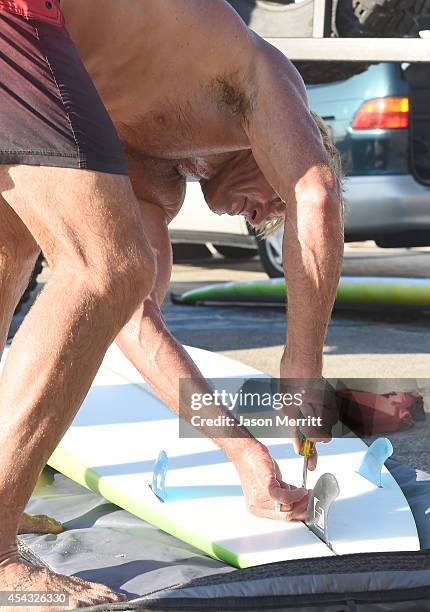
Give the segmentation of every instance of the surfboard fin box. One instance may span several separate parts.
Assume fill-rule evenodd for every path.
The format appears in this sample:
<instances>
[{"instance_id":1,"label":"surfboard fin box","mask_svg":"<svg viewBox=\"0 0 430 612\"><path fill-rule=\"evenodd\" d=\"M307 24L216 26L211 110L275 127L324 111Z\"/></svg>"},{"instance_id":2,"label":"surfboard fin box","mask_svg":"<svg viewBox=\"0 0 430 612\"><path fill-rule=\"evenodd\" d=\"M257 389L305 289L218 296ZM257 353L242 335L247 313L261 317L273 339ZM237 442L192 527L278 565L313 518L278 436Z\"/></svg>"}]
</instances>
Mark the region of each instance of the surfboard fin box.
<instances>
[{"instance_id":1,"label":"surfboard fin box","mask_svg":"<svg viewBox=\"0 0 430 612\"><path fill-rule=\"evenodd\" d=\"M332 550L333 549L329 539L329 532L328 523L330 508L332 504L337 498L340 491L338 483L334 475L330 473L326 473L321 476L313 489L311 497L308 506L308 519L304 522L310 530Z\"/></svg>"},{"instance_id":2,"label":"surfboard fin box","mask_svg":"<svg viewBox=\"0 0 430 612\"><path fill-rule=\"evenodd\" d=\"M393 453L393 446L389 439L385 438L378 438L371 444L366 453L358 470L358 474L365 478L379 487L382 487L382 468L385 462Z\"/></svg>"},{"instance_id":3,"label":"surfboard fin box","mask_svg":"<svg viewBox=\"0 0 430 612\"><path fill-rule=\"evenodd\" d=\"M161 450L156 461L155 462L153 471L152 484L148 484L150 488L159 501L164 503L166 500L165 482L168 466L168 457L165 451Z\"/></svg>"}]
</instances>

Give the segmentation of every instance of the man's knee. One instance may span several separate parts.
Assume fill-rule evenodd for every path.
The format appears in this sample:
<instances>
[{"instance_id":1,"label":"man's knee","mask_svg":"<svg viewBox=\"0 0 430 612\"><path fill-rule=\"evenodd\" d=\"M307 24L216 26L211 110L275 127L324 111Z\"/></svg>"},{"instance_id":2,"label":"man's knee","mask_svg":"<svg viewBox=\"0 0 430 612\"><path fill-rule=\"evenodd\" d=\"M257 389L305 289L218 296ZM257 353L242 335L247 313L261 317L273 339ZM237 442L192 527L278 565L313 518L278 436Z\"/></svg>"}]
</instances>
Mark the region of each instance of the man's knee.
<instances>
[{"instance_id":1,"label":"man's knee","mask_svg":"<svg viewBox=\"0 0 430 612\"><path fill-rule=\"evenodd\" d=\"M64 263L72 276L78 275L78 286L84 285L93 297L104 309L113 314L115 319L124 324L143 300L148 296L152 289L155 277L155 259L152 251L143 235L137 239L128 241L123 245L106 245L93 257L89 260L81 260L76 266L76 261L63 261L58 272L64 274Z\"/></svg>"}]
</instances>

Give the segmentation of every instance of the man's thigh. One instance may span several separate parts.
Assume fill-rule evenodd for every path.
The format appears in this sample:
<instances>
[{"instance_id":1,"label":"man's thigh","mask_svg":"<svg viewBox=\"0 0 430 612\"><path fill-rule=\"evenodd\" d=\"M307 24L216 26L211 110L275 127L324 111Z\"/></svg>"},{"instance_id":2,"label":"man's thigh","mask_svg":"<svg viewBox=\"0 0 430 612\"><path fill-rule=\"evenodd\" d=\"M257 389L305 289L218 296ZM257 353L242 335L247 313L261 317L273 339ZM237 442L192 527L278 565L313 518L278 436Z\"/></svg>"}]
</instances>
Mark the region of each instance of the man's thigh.
<instances>
[{"instance_id":1,"label":"man's thigh","mask_svg":"<svg viewBox=\"0 0 430 612\"><path fill-rule=\"evenodd\" d=\"M140 211L128 177L68 168L39 167L19 165L15 166L2 165L0 169L0 194L26 226L43 251L49 263L54 266L65 259L91 266L109 265L105 258L110 256L118 260L111 263L121 266L121 260L128 256L132 257L146 246L145 234Z\"/></svg>"},{"instance_id":2,"label":"man's thigh","mask_svg":"<svg viewBox=\"0 0 430 612\"><path fill-rule=\"evenodd\" d=\"M74 258L76 263L106 265L106 257L139 251L146 246L141 218L129 179L121 145L113 125L91 81L61 20L56 25L33 18L28 19L14 13L12 1L10 11L0 8L0 69L2 85L0 89L0 193L29 230L42 249L49 263L54 266L62 260Z\"/></svg>"}]
</instances>

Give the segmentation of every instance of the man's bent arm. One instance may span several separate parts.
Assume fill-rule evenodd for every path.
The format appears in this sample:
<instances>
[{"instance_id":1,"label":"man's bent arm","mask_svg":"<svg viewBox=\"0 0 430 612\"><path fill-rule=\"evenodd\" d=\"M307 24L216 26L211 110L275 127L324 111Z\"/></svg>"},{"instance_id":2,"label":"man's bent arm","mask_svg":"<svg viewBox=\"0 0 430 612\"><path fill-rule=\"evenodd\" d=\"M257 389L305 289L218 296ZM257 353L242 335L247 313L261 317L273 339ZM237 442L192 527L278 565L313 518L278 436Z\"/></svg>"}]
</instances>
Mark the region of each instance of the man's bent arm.
<instances>
[{"instance_id":1,"label":"man's bent arm","mask_svg":"<svg viewBox=\"0 0 430 612\"><path fill-rule=\"evenodd\" d=\"M170 241L168 234L166 215L160 207L146 202L141 202L141 211L150 239L150 243L155 253L157 266L156 280L151 294L139 308L117 337L116 341L121 350L139 371L161 400L178 414L189 421L195 413L191 410L189 402L184 401L185 397L181 397L179 384L180 380L193 380L186 393L212 394L213 390L185 349L168 330L160 309L168 289L172 264L172 257ZM201 430L207 435L232 459L244 449L243 439L247 439L246 446L252 441L257 442L246 428L234 425L229 430L233 436L217 437L213 435L215 429ZM230 412L222 407L213 406L205 408L205 417L231 416Z\"/></svg>"},{"instance_id":2,"label":"man's bent arm","mask_svg":"<svg viewBox=\"0 0 430 612\"><path fill-rule=\"evenodd\" d=\"M145 304L146 312L141 322L139 333L128 324L117 338L119 347L141 373L163 402L189 420L191 410L179 395L179 382L181 378L193 378L192 393L212 393L212 389L182 346L172 336L165 325L155 303L150 304L147 300ZM198 428L204 433L224 452L234 465L240 478L248 510L257 516L285 521L294 520L302 520L306 517L308 502L308 494L306 490L293 487L282 481L282 475L267 448L252 436L248 431L237 424L236 432L244 437L234 438L213 436L213 429ZM209 406L204 415L212 417L228 415L228 411L219 406Z\"/></svg>"},{"instance_id":3,"label":"man's bent arm","mask_svg":"<svg viewBox=\"0 0 430 612\"><path fill-rule=\"evenodd\" d=\"M309 111L306 92L301 78L290 62L272 46L256 37L254 59L249 68L249 93L252 106L244 122L257 163L275 190L287 206L284 234L283 261L288 290L288 330L281 366L281 377L300 378L317 378L321 376L323 345L339 279L343 252L343 217L341 187L328 158L318 129Z\"/></svg>"},{"instance_id":4,"label":"man's bent arm","mask_svg":"<svg viewBox=\"0 0 430 612\"><path fill-rule=\"evenodd\" d=\"M199 414L191 409L191 396L197 394L201 396L213 393L213 389L206 380L185 349L168 330L159 307L152 298L148 298L130 322L126 325L117 338L117 343L123 352L140 372L159 398L175 412L189 422L197 415L207 418L224 417L233 417L227 409L215 404L203 407ZM257 442L247 430L236 422L224 428L199 426L200 431L212 439L219 448L225 452L230 459L234 460L250 442ZM181 389L180 385L181 381L191 381Z\"/></svg>"},{"instance_id":5,"label":"man's bent arm","mask_svg":"<svg viewBox=\"0 0 430 612\"><path fill-rule=\"evenodd\" d=\"M200 372L184 348L170 333L165 324L159 307L167 291L171 265L171 251L166 222L159 207L148 204L142 207L142 212L152 247L156 253L157 267L156 282L151 295L137 311L115 340L123 352L140 372L164 403L183 416L189 417L191 412L189 405L181 401L179 390L180 378L193 379L191 392L204 393L211 393L212 389ZM296 489L284 483L278 467L271 457L267 449L244 428L237 425L235 428L242 437L218 437L209 431L205 432L226 454L236 467L241 481L248 509L258 516L280 520L304 519L308 501L307 491L300 489ZM214 405L207 410L208 416L230 416L227 410ZM282 504L281 510L276 508L275 501Z\"/></svg>"}]
</instances>

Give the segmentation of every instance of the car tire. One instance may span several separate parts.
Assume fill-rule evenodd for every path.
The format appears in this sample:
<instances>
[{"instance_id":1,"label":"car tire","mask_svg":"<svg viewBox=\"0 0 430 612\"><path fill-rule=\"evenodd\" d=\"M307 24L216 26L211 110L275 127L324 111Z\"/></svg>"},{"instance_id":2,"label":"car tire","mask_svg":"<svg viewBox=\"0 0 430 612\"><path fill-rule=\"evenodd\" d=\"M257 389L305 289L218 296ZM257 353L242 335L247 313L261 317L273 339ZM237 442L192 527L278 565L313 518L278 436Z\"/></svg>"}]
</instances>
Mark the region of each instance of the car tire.
<instances>
[{"instance_id":1,"label":"car tire","mask_svg":"<svg viewBox=\"0 0 430 612\"><path fill-rule=\"evenodd\" d=\"M257 249L236 247L223 245L213 245L216 251L222 255L227 258L244 260L253 258L257 255L258 251Z\"/></svg>"},{"instance_id":2,"label":"car tire","mask_svg":"<svg viewBox=\"0 0 430 612\"><path fill-rule=\"evenodd\" d=\"M209 259L213 256L205 244L195 243L175 243L172 245L173 261L175 263L179 263L202 259Z\"/></svg>"},{"instance_id":3,"label":"car tire","mask_svg":"<svg viewBox=\"0 0 430 612\"><path fill-rule=\"evenodd\" d=\"M370 37L381 38L404 37L417 37L420 30L430 29L430 0L338 0L336 7L334 2L335 13L332 18L332 36L344 38L349 37ZM365 71L372 64L360 62L296 62L295 64L306 84L323 84L346 79Z\"/></svg>"},{"instance_id":4,"label":"car tire","mask_svg":"<svg viewBox=\"0 0 430 612\"><path fill-rule=\"evenodd\" d=\"M283 227L276 232L266 238L256 238L261 261L263 268L270 278L278 278L284 276L282 261L282 249Z\"/></svg>"},{"instance_id":5,"label":"car tire","mask_svg":"<svg viewBox=\"0 0 430 612\"><path fill-rule=\"evenodd\" d=\"M43 266L43 256L41 255L37 260L28 284L15 310L14 315L16 315L21 310L22 306L28 302L31 299L33 292L37 285L37 279L42 270Z\"/></svg>"},{"instance_id":6,"label":"car tire","mask_svg":"<svg viewBox=\"0 0 430 612\"><path fill-rule=\"evenodd\" d=\"M359 23L362 35L367 36L390 37L416 36L420 30L424 30L430 28L430 0L352 0L353 10L356 17Z\"/></svg>"},{"instance_id":7,"label":"car tire","mask_svg":"<svg viewBox=\"0 0 430 612\"><path fill-rule=\"evenodd\" d=\"M349 37L375 37L382 38L410 36L416 36L420 30L430 28L430 0L334 0L331 18L331 36L344 38ZM227 0L253 29L263 37L312 37L313 0L303 0L296 3L292 0ZM306 84L322 84L347 79L366 70L370 64L361 62L344 62L305 61L294 62Z\"/></svg>"}]
</instances>

